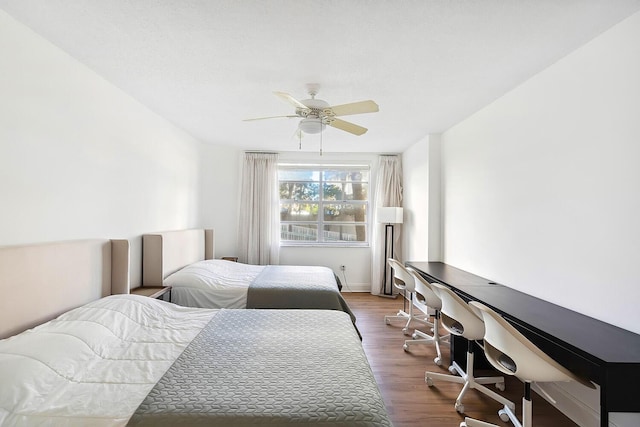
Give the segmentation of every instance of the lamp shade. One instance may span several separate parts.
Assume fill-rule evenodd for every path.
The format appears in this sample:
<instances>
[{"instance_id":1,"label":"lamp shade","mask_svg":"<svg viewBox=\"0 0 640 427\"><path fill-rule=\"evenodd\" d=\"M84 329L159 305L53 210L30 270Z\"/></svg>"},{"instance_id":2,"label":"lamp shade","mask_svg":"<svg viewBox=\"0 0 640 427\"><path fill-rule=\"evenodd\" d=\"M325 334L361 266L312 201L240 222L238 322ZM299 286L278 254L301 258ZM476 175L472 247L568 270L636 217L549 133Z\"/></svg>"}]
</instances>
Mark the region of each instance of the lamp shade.
<instances>
[{"instance_id":1,"label":"lamp shade","mask_svg":"<svg viewBox=\"0 0 640 427\"><path fill-rule=\"evenodd\" d=\"M377 220L379 223L398 224L403 224L403 207L379 207L376 212L377 216Z\"/></svg>"}]
</instances>

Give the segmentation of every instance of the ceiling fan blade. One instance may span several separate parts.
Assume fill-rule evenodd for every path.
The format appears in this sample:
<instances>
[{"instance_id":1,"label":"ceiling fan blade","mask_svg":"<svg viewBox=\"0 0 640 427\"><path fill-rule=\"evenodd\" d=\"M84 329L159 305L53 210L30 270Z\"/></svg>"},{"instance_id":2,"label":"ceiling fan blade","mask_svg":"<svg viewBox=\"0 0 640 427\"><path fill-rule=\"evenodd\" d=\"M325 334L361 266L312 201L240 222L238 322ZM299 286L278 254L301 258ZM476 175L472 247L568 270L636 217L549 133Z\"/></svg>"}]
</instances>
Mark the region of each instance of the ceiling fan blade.
<instances>
[{"instance_id":1,"label":"ceiling fan blade","mask_svg":"<svg viewBox=\"0 0 640 427\"><path fill-rule=\"evenodd\" d=\"M276 92L273 92L275 95L287 102L293 105L297 108L306 109L308 109L308 107L288 94L283 92Z\"/></svg>"},{"instance_id":2,"label":"ceiling fan blade","mask_svg":"<svg viewBox=\"0 0 640 427\"><path fill-rule=\"evenodd\" d=\"M328 109L332 111L335 116L341 116L348 115L365 113L378 112L379 108L375 102L371 100L357 102L329 107Z\"/></svg>"},{"instance_id":3,"label":"ceiling fan blade","mask_svg":"<svg viewBox=\"0 0 640 427\"><path fill-rule=\"evenodd\" d=\"M333 127L359 136L367 132L368 129L358 125L339 119L334 119L326 124Z\"/></svg>"},{"instance_id":4,"label":"ceiling fan blade","mask_svg":"<svg viewBox=\"0 0 640 427\"><path fill-rule=\"evenodd\" d=\"M257 118L243 119L243 121L252 121L269 119L278 118L295 118L300 117L297 115L280 115L282 116L277 116L263 117Z\"/></svg>"}]
</instances>

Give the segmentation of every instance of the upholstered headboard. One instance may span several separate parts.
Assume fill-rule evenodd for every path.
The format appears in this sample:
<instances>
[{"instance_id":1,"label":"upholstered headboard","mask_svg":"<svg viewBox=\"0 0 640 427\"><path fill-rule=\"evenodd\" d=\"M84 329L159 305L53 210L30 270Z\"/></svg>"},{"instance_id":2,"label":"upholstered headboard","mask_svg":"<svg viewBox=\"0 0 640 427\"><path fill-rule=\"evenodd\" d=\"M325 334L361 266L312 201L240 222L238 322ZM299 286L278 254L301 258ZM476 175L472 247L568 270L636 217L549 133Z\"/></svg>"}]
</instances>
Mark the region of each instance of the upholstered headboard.
<instances>
[{"instance_id":1,"label":"upholstered headboard","mask_svg":"<svg viewBox=\"0 0 640 427\"><path fill-rule=\"evenodd\" d=\"M128 241L122 241L112 248L111 240L93 239L29 245L0 247L0 338L5 338L49 320L68 310L110 294L112 287L112 250L115 249L115 256L121 258L121 251L126 249L128 258ZM114 288L121 289L126 285L119 282L117 277L113 284ZM129 265L118 267L124 270Z\"/></svg>"},{"instance_id":2,"label":"upholstered headboard","mask_svg":"<svg viewBox=\"0 0 640 427\"><path fill-rule=\"evenodd\" d=\"M214 232L210 229L191 229L187 230L170 231L143 235L143 253L142 262L143 266L142 281L142 286L161 286L164 278L183 267L192 263L206 259L214 259Z\"/></svg>"}]
</instances>

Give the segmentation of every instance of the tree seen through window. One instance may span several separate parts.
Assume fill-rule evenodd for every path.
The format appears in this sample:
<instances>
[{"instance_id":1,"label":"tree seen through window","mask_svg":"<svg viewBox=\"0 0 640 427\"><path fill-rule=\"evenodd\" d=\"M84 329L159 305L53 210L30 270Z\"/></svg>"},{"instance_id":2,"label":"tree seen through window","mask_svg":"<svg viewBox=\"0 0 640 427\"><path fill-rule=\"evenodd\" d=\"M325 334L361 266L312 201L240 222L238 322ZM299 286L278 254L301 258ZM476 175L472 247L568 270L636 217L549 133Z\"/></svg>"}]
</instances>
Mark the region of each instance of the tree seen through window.
<instances>
[{"instance_id":1,"label":"tree seen through window","mask_svg":"<svg viewBox=\"0 0 640 427\"><path fill-rule=\"evenodd\" d=\"M367 221L369 178L369 170L367 166L315 167L281 166L279 170L281 237L282 243L305 244L367 244Z\"/></svg>"}]
</instances>

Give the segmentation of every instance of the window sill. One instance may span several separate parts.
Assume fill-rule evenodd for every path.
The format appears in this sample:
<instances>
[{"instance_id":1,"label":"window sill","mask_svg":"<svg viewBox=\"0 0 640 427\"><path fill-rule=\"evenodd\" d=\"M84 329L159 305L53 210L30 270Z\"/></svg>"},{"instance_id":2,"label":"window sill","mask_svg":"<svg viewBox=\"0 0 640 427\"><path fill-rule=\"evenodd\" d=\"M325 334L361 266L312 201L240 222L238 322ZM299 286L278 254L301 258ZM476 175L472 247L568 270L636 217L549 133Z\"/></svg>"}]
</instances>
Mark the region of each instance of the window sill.
<instances>
[{"instance_id":1,"label":"window sill","mask_svg":"<svg viewBox=\"0 0 640 427\"><path fill-rule=\"evenodd\" d=\"M361 243L357 244L351 243L316 243L318 242L310 243L290 243L281 243L279 247L298 247L321 248L369 248L371 244L367 243Z\"/></svg>"}]
</instances>

